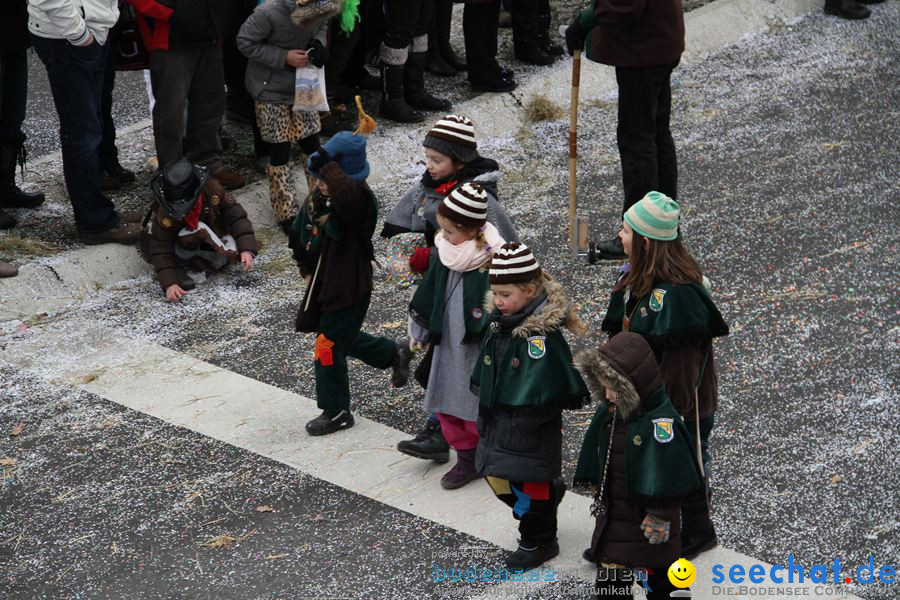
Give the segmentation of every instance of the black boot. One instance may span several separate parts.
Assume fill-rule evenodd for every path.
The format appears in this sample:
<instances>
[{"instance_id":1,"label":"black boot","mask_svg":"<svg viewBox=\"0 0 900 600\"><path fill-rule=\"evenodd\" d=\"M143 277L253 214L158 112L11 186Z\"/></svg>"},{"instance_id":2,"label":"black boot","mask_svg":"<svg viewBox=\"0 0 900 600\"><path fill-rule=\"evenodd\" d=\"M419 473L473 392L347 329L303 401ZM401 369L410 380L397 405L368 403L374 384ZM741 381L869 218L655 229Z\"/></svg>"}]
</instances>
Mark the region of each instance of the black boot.
<instances>
[{"instance_id":1,"label":"black boot","mask_svg":"<svg viewBox=\"0 0 900 600\"><path fill-rule=\"evenodd\" d=\"M395 121L403 123L419 123L425 120L424 116L411 108L405 100L403 90L405 65L392 65L382 64L381 68L382 78L382 97L379 112L380 116Z\"/></svg>"},{"instance_id":2,"label":"black boot","mask_svg":"<svg viewBox=\"0 0 900 600\"><path fill-rule=\"evenodd\" d=\"M532 542L522 539L519 543L517 550L508 554L505 561L508 569L518 569L527 570L536 568L559 554L559 545L556 539L549 542L539 543Z\"/></svg>"},{"instance_id":3,"label":"black boot","mask_svg":"<svg viewBox=\"0 0 900 600\"><path fill-rule=\"evenodd\" d=\"M537 24L537 33L538 45L541 50L547 54L553 56L560 56L565 53L565 49L559 44L553 42L550 37L551 14L548 1L542 1L538 9Z\"/></svg>"},{"instance_id":4,"label":"black boot","mask_svg":"<svg viewBox=\"0 0 900 600\"><path fill-rule=\"evenodd\" d=\"M134 182L136 178L134 172L126 169L119 163L118 159L114 159L110 164L104 166L103 170L103 174L124 184Z\"/></svg>"},{"instance_id":5,"label":"black boot","mask_svg":"<svg viewBox=\"0 0 900 600\"><path fill-rule=\"evenodd\" d=\"M427 58L427 52L416 53L410 52L404 70L404 96L407 103L416 108L438 111L449 111L453 105L448 101L437 98L429 94L425 89L424 71Z\"/></svg>"},{"instance_id":6,"label":"black boot","mask_svg":"<svg viewBox=\"0 0 900 600\"><path fill-rule=\"evenodd\" d=\"M454 50L450 43L450 35L452 20L452 15L453 5L452 0L438 0L435 4L435 10L433 18L433 25L432 32L434 36L438 51L443 60L451 67L459 72L463 72L467 70L466 61L464 57L459 57ZM432 35L430 33L429 38L429 44L431 44Z\"/></svg>"},{"instance_id":7,"label":"black boot","mask_svg":"<svg viewBox=\"0 0 900 600\"><path fill-rule=\"evenodd\" d=\"M545 52L540 46L540 19L533 1L513 4L512 17L514 53L516 58L523 62L534 65L548 65L554 63L555 57Z\"/></svg>"},{"instance_id":8,"label":"black boot","mask_svg":"<svg viewBox=\"0 0 900 600\"><path fill-rule=\"evenodd\" d=\"M433 17L432 23L428 37L428 45L426 65L426 71L440 77L448 77L457 75L457 70L446 62L439 50L436 32L436 23L437 19Z\"/></svg>"},{"instance_id":9,"label":"black boot","mask_svg":"<svg viewBox=\"0 0 900 600\"><path fill-rule=\"evenodd\" d=\"M24 147L25 135L21 133L5 140L0 148L0 207L7 208L34 208L42 204L45 200L44 192L26 192L19 189L15 183L15 169L18 163L24 169L25 160L27 155ZM3 228L8 228L15 225L15 218L13 224ZM2 219L2 222L8 222L8 219Z\"/></svg>"},{"instance_id":10,"label":"black boot","mask_svg":"<svg viewBox=\"0 0 900 600\"><path fill-rule=\"evenodd\" d=\"M18 222L15 217L4 211L5 210L0 209L0 229L10 229L16 226Z\"/></svg>"},{"instance_id":11,"label":"black boot","mask_svg":"<svg viewBox=\"0 0 900 600\"><path fill-rule=\"evenodd\" d=\"M404 344L398 344L392 367L391 384L396 388L405 386L408 381L410 374L410 365L412 354L409 348Z\"/></svg>"},{"instance_id":12,"label":"black boot","mask_svg":"<svg viewBox=\"0 0 900 600\"><path fill-rule=\"evenodd\" d=\"M714 528L711 525L706 531L696 531L686 528L682 530L681 537L681 557L691 560L700 554L717 546L718 542Z\"/></svg>"},{"instance_id":13,"label":"black boot","mask_svg":"<svg viewBox=\"0 0 900 600\"><path fill-rule=\"evenodd\" d=\"M432 419L427 419L425 426L412 440L403 440L397 444L398 451L407 455L427 460L432 460L439 463L445 463L449 461L449 445L444 438L439 422Z\"/></svg>"},{"instance_id":14,"label":"black boot","mask_svg":"<svg viewBox=\"0 0 900 600\"><path fill-rule=\"evenodd\" d=\"M843 18L853 20L860 19L864 19L870 16L871 11L860 3L853 0L825 0L824 11L826 14L839 16Z\"/></svg>"},{"instance_id":15,"label":"black boot","mask_svg":"<svg viewBox=\"0 0 900 600\"><path fill-rule=\"evenodd\" d=\"M186 267L176 267L175 274L178 285L185 291L189 291L196 288L196 284L193 278L188 273Z\"/></svg>"}]
</instances>

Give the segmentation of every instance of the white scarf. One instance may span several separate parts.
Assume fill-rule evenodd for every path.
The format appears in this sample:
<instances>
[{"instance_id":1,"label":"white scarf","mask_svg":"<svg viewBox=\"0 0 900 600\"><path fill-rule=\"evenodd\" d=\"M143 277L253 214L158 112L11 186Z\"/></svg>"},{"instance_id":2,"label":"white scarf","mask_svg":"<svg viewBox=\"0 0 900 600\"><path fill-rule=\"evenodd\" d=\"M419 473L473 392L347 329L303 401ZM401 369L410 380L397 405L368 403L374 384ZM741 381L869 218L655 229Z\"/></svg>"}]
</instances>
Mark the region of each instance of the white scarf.
<instances>
[{"instance_id":1,"label":"white scarf","mask_svg":"<svg viewBox=\"0 0 900 600\"><path fill-rule=\"evenodd\" d=\"M474 239L455 245L451 244L446 238L443 231L439 231L435 236L435 244L440 260L448 269L459 272L467 272L478 268L485 264L505 242L494 225L486 223L481 229L487 244L483 248L478 248L478 242Z\"/></svg>"}]
</instances>

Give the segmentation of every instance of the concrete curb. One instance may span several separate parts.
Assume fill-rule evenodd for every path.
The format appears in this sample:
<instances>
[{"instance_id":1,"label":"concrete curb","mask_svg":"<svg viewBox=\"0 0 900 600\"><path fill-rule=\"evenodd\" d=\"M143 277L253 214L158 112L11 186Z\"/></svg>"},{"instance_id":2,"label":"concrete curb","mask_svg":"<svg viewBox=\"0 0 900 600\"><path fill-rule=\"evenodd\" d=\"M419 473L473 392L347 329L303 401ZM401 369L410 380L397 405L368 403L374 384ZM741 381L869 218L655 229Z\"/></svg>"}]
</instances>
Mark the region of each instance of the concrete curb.
<instances>
[{"instance_id":1,"label":"concrete curb","mask_svg":"<svg viewBox=\"0 0 900 600\"><path fill-rule=\"evenodd\" d=\"M104 287L148 273L150 268L137 255L133 247L108 244L103 246L82 248L22 266L18 277L0 280L0 322L58 310L66 304ZM687 63L699 61L705 55L737 41L749 34L765 31L774 25L795 19L820 8L821 0L717 0L685 15L687 48L682 60ZM485 94L456 106L455 111L471 117L478 125L478 138L485 139L509 136L521 126L521 107L532 95L541 94L558 104L568 105L571 86L571 62L565 61L532 75L511 94ZM376 185L393 174L392 169L399 164L413 164L420 159L422 138L430 123L414 129L398 126L385 128L373 134L370 144L369 161L372 168L370 183ZM611 68L588 61L582 61L580 96L582 103L605 98L615 90L615 76ZM263 180L240 190L237 196L257 228L276 226L269 206L267 184ZM149 119L125 127L123 133L134 133L150 127ZM59 160L59 152L38 159L34 164L44 164Z\"/></svg>"}]
</instances>

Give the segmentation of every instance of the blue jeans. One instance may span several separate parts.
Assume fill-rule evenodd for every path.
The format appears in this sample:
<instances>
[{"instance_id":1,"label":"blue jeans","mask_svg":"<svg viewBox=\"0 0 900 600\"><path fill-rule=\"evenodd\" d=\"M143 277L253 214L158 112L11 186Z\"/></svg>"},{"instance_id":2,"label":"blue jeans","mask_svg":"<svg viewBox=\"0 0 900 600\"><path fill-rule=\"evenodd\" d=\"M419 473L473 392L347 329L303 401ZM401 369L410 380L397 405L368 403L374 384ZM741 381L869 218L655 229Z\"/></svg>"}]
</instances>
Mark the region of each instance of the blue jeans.
<instances>
[{"instance_id":1,"label":"blue jeans","mask_svg":"<svg viewBox=\"0 0 900 600\"><path fill-rule=\"evenodd\" d=\"M102 194L99 149L102 135L101 96L107 48L95 42L86 47L77 47L62 39L49 39L31 35L33 46L46 68L54 102L59 118L64 177L78 232L89 233L106 231L118 224L119 217L112 202Z\"/></svg>"}]
</instances>

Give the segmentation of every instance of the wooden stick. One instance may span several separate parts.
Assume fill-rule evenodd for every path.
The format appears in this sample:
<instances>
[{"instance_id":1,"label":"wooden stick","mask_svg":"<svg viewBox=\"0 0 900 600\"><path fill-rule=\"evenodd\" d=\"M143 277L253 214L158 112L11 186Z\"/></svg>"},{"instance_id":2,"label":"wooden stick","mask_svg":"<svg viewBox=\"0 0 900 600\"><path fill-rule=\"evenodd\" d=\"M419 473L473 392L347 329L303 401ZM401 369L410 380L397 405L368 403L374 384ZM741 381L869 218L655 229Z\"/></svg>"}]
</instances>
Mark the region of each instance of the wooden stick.
<instances>
[{"instance_id":1,"label":"wooden stick","mask_svg":"<svg viewBox=\"0 0 900 600\"><path fill-rule=\"evenodd\" d=\"M575 50L573 55L572 72L572 83L570 109L569 142L569 156L568 201L569 211L568 218L570 247L576 250L576 243L575 220L577 207L576 188L577 137L577 123L580 76L581 50Z\"/></svg>"}]
</instances>

